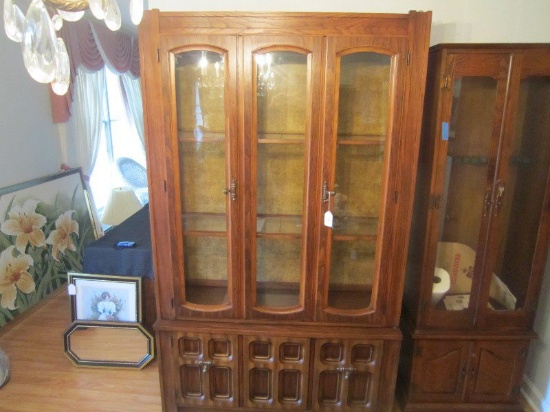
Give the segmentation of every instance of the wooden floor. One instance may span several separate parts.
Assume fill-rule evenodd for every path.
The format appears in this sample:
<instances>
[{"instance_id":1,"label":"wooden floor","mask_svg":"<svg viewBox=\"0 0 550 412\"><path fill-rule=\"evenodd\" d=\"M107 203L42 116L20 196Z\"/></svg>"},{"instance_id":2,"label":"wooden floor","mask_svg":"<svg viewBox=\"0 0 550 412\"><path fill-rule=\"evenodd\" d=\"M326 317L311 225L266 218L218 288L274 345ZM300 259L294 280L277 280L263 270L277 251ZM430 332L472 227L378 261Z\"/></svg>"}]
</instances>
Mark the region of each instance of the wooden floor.
<instances>
[{"instance_id":1,"label":"wooden floor","mask_svg":"<svg viewBox=\"0 0 550 412\"><path fill-rule=\"evenodd\" d=\"M130 412L134 411L161 412L161 403L157 364L156 359L142 370L80 367L75 366L64 353L63 334L70 324L70 309L68 296L65 291L51 298L39 309L5 332L0 329L0 346L9 356L11 368L11 379L0 391L0 411L19 412L49 411L108 412Z\"/></svg>"},{"instance_id":2,"label":"wooden floor","mask_svg":"<svg viewBox=\"0 0 550 412\"><path fill-rule=\"evenodd\" d=\"M45 304L18 323L0 329L0 347L9 355L11 367L11 379L0 391L0 412L69 411L88 412L158 412L162 410L158 374L158 367L156 359L142 370L78 367L73 364L64 353L63 335L70 323L70 311L69 300L65 290L48 299ZM395 405L394 412L399 412L399 408ZM533 410L525 406L525 411Z\"/></svg>"}]
</instances>

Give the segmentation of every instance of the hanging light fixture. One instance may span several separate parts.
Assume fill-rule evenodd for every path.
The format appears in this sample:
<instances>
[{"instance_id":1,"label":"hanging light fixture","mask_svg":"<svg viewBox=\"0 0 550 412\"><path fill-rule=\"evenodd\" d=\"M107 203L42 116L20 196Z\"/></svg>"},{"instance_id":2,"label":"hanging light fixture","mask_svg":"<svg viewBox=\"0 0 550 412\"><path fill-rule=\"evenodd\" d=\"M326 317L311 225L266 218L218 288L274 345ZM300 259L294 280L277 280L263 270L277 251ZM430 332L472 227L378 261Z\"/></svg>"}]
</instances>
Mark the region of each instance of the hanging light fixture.
<instances>
[{"instance_id":1,"label":"hanging light fixture","mask_svg":"<svg viewBox=\"0 0 550 412\"><path fill-rule=\"evenodd\" d=\"M4 25L6 34L10 40L22 43L22 49L24 64L31 77L35 80L42 83L50 83L53 90L58 96L67 93L70 81L70 63L66 47L63 40L56 35L63 25L63 19L70 22L80 20L88 7L97 19L104 20L107 27L113 31L119 30L121 26L121 15L117 0L32 0L25 16L19 6L14 4L14 0L4 0ZM138 26L143 14L143 0L130 0L130 14L132 22Z\"/></svg>"}]
</instances>

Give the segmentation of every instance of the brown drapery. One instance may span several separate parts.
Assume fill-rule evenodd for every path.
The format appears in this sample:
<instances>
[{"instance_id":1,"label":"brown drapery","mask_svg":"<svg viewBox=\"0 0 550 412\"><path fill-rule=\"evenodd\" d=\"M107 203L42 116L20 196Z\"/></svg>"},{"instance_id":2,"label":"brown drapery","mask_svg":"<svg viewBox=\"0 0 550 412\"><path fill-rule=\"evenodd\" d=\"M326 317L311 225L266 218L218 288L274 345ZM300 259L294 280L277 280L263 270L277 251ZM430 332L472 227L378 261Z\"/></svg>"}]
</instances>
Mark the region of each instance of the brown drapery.
<instances>
[{"instance_id":1,"label":"brown drapery","mask_svg":"<svg viewBox=\"0 0 550 412\"><path fill-rule=\"evenodd\" d=\"M53 123L63 123L68 121L71 114L70 109L72 102L73 87L78 67L82 65L89 71L99 71L106 65L102 53L108 61L108 64L118 72L123 73L130 71L134 76L139 77L139 52L137 39L120 31L113 32L102 24L95 24L83 19L77 22L65 23L58 34L65 42L70 59L71 71L71 80L68 92L63 96L58 96L50 89L50 95Z\"/></svg>"}]
</instances>

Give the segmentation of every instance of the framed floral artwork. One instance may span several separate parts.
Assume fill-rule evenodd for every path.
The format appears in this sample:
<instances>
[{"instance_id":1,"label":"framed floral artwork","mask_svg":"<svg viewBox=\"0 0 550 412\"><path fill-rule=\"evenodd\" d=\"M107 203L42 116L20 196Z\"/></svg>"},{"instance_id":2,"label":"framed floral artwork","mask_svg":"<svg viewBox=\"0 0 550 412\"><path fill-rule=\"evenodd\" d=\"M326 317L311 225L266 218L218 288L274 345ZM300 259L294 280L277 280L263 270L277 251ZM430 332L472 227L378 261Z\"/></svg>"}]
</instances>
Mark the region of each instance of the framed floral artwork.
<instances>
[{"instance_id":1,"label":"framed floral artwork","mask_svg":"<svg viewBox=\"0 0 550 412\"><path fill-rule=\"evenodd\" d=\"M80 167L78 168L0 189L0 327L5 325L49 294L67 282L67 272L82 270L83 248L98 237L98 231L86 186L83 180Z\"/></svg>"},{"instance_id":2,"label":"framed floral artwork","mask_svg":"<svg viewBox=\"0 0 550 412\"><path fill-rule=\"evenodd\" d=\"M141 300L142 282L141 277L124 276L97 274L89 274L69 272L68 276L69 286L69 294L71 298L71 307L72 321L96 321L119 322L142 322Z\"/></svg>"}]
</instances>

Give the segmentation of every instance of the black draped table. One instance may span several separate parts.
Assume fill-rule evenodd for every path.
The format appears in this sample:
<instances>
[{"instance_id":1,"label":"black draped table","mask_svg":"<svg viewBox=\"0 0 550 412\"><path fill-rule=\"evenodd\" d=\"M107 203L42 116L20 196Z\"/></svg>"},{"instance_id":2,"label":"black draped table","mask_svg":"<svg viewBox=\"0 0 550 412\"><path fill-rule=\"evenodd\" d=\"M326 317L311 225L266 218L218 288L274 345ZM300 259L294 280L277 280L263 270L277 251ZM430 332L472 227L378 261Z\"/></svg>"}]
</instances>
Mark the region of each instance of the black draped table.
<instances>
[{"instance_id":1,"label":"black draped table","mask_svg":"<svg viewBox=\"0 0 550 412\"><path fill-rule=\"evenodd\" d=\"M153 279L153 273L152 254L149 215L149 208L148 204L119 225L106 232L104 236L85 247L83 255L83 272L93 274L109 274L127 276L139 276ZM121 241L135 241L135 246L128 248L123 248L115 246Z\"/></svg>"},{"instance_id":2,"label":"black draped table","mask_svg":"<svg viewBox=\"0 0 550 412\"><path fill-rule=\"evenodd\" d=\"M142 300L144 325L151 328L156 318L156 314L151 241L149 214L149 206L148 204L120 224L107 231L104 236L85 247L83 254L83 273L125 276L138 276L143 278L143 293ZM128 249L116 246L119 241L132 241L136 244Z\"/></svg>"}]
</instances>

